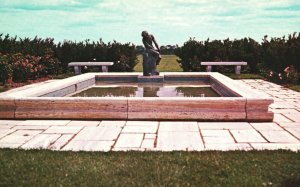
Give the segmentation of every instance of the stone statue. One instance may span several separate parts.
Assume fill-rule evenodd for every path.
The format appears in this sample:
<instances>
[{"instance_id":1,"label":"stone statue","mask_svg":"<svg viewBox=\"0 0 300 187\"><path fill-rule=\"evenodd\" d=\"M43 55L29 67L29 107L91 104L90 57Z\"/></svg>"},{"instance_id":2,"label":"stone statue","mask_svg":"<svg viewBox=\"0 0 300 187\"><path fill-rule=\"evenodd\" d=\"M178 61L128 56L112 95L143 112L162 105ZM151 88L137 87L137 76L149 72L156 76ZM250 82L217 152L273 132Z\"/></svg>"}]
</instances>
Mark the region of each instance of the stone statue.
<instances>
[{"instance_id":1,"label":"stone statue","mask_svg":"<svg viewBox=\"0 0 300 187\"><path fill-rule=\"evenodd\" d=\"M160 64L159 63L161 59L160 53L160 49L153 35L149 34L147 31L143 31L142 34L143 39L142 40L146 50L143 54L143 74L144 76L148 76L159 75L159 73L156 69L156 66ZM152 45L154 43L156 48Z\"/></svg>"}]
</instances>

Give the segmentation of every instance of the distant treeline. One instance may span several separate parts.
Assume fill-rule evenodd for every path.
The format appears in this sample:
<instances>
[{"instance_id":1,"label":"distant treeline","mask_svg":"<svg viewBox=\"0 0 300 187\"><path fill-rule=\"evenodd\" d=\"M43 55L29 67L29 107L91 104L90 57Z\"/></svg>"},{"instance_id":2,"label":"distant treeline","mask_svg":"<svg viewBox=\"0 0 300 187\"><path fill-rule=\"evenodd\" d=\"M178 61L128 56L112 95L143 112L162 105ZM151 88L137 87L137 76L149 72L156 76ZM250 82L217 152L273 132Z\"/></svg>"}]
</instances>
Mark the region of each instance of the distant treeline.
<instances>
[{"instance_id":1,"label":"distant treeline","mask_svg":"<svg viewBox=\"0 0 300 187\"><path fill-rule=\"evenodd\" d=\"M174 55L175 53L175 51L178 47L178 45L162 45L164 46L160 46L160 53L163 55ZM136 50L138 54L142 54L145 50L145 48L143 46L139 45L137 47L136 45Z\"/></svg>"}]
</instances>

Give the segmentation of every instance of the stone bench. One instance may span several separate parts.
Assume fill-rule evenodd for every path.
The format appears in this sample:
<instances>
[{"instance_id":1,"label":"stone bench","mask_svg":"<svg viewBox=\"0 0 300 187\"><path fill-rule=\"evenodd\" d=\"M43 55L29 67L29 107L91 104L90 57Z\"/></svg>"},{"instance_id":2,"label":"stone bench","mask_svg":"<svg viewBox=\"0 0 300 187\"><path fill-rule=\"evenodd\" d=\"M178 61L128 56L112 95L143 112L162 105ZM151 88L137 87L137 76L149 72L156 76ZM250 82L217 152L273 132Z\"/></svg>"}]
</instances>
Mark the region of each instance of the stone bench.
<instances>
[{"instance_id":1,"label":"stone bench","mask_svg":"<svg viewBox=\"0 0 300 187\"><path fill-rule=\"evenodd\" d=\"M68 67L74 67L74 70L76 75L81 74L81 66L100 66L102 68L102 72L108 72L108 66L111 66L115 63L113 62L72 62L68 64Z\"/></svg>"},{"instance_id":2,"label":"stone bench","mask_svg":"<svg viewBox=\"0 0 300 187\"><path fill-rule=\"evenodd\" d=\"M213 64L214 65L218 65L227 66L227 65L231 66L235 66L235 72L236 74L240 74L242 64L243 65L247 65L247 62L201 62L201 65L205 65L207 66L206 70L208 71L206 72L211 72Z\"/></svg>"}]
</instances>

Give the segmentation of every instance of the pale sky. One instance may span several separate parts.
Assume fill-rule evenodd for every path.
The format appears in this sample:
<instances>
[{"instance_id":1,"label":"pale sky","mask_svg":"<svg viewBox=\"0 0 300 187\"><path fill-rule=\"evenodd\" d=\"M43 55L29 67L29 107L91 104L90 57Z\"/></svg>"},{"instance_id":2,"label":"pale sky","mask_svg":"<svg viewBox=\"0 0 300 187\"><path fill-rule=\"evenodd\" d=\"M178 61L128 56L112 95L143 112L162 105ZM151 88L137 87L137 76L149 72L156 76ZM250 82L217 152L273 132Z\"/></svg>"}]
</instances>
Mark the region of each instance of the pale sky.
<instances>
[{"instance_id":1,"label":"pale sky","mask_svg":"<svg viewBox=\"0 0 300 187\"><path fill-rule=\"evenodd\" d=\"M280 37L296 32L300 32L300 0L0 0L0 33L32 38L36 36L44 38L49 37L54 38L56 43L65 40L81 41L88 39L96 41L102 38L104 42L107 42L115 40L122 43L130 42L141 46L141 31L146 30L153 34L160 45L175 44L181 45L191 37L195 37L196 40L217 39L239 39L245 37L250 37L260 42L264 35L272 37Z\"/></svg>"}]
</instances>

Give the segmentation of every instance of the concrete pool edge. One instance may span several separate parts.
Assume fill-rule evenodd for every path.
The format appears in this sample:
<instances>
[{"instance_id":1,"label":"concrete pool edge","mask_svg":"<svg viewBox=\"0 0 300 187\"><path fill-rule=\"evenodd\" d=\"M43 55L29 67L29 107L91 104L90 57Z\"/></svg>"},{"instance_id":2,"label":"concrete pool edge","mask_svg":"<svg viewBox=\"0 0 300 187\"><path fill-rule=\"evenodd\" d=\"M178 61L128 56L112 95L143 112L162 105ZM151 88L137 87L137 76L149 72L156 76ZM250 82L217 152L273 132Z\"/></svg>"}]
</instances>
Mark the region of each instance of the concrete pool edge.
<instances>
[{"instance_id":1,"label":"concrete pool edge","mask_svg":"<svg viewBox=\"0 0 300 187\"><path fill-rule=\"evenodd\" d=\"M187 120L210 121L273 121L273 113L268 111L268 106L274 101L265 95L253 91L244 85L240 85L233 80L221 74L213 72L211 73L204 72L196 73L170 72L161 74L162 76L195 77L208 76L226 88L241 96L242 97L204 98L172 98L168 97L164 98L74 98L62 97L59 95L66 95L71 92L82 89L94 84L96 77L128 77L130 78L139 76L142 73L90 73L72 77L66 79L50 82L46 84L14 92L5 93L0 95L0 119L92 119L113 119L144 120ZM51 95L59 97L47 97L47 94Z\"/></svg>"}]
</instances>

